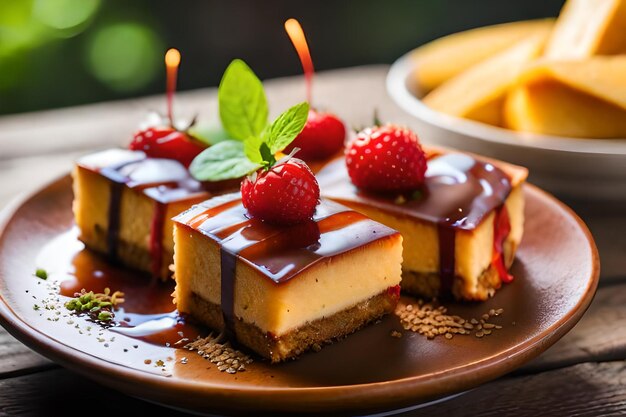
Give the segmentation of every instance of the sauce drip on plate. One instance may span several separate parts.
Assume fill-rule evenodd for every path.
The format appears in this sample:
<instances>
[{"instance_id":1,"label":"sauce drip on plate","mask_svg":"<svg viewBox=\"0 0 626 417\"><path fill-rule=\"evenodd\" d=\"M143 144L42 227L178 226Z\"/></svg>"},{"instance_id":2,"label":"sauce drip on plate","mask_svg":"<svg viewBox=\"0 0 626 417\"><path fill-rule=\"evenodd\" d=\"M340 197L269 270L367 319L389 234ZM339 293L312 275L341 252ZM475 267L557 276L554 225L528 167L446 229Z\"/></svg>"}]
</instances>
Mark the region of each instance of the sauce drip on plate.
<instances>
[{"instance_id":1,"label":"sauce drip on plate","mask_svg":"<svg viewBox=\"0 0 626 417\"><path fill-rule=\"evenodd\" d=\"M201 334L201 328L193 324L175 310L171 295L174 289L174 282L157 282L142 274L114 266L98 255L79 245L58 245L58 258L70 257L72 267L69 274L60 284L60 295L72 297L83 288L88 291L101 292L108 288L112 291L121 291L125 293L125 301L115 312L115 325L111 330L146 342L162 346L175 346L182 347L183 343L175 344L185 337L191 341ZM76 239L76 231L68 233L67 239ZM72 254L64 253L69 250L74 250Z\"/></svg>"}]
</instances>

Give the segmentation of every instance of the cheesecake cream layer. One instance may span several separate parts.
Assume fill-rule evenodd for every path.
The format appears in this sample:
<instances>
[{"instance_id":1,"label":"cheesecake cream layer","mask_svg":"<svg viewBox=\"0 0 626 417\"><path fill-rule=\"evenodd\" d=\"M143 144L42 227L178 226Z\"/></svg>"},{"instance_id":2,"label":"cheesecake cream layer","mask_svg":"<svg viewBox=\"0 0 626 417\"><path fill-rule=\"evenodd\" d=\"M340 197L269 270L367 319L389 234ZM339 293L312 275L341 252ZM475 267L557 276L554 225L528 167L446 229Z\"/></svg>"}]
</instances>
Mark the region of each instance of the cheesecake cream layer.
<instances>
[{"instance_id":1,"label":"cheesecake cream layer","mask_svg":"<svg viewBox=\"0 0 626 417\"><path fill-rule=\"evenodd\" d=\"M351 184L343 159L332 162L318 174L322 195L354 209L377 221L397 230L402 234L404 250L403 255L403 288L419 295L434 296L449 290L459 299L483 300L491 296L500 285L501 278L493 275L497 272L493 264L495 236L498 229L495 224L504 209L511 230L504 236L503 249L504 266L508 268L513 261L515 250L522 239L524 202L522 186L527 174L524 168L496 161L478 159L470 155L430 148L428 152L429 160L425 186L416 196L388 196L376 195L359 190ZM446 284L443 271L446 267L450 269L450 281ZM419 279L430 282L414 283ZM421 291L425 287L431 291Z\"/></svg>"},{"instance_id":2,"label":"cheesecake cream layer","mask_svg":"<svg viewBox=\"0 0 626 417\"><path fill-rule=\"evenodd\" d=\"M168 277L173 255L172 222L171 218L197 203L209 197L209 193L202 191L200 184L192 179L182 165L172 160L147 158L143 152L113 149L85 156L78 161L73 171L73 181L74 196L73 209L76 223L80 231L79 238L89 247L127 265L163 278Z\"/></svg>"},{"instance_id":3,"label":"cheesecake cream layer","mask_svg":"<svg viewBox=\"0 0 626 417\"><path fill-rule=\"evenodd\" d=\"M175 254L176 302L179 310L194 315L192 298L196 296L209 303L221 306L225 316L253 325L263 332L278 338L307 324L353 307L399 284L401 279L402 239L399 233L341 205L327 201L319 205L313 221L290 227L272 226L255 219L248 219L238 194L231 194L209 200L176 217L174 230Z\"/></svg>"}]
</instances>

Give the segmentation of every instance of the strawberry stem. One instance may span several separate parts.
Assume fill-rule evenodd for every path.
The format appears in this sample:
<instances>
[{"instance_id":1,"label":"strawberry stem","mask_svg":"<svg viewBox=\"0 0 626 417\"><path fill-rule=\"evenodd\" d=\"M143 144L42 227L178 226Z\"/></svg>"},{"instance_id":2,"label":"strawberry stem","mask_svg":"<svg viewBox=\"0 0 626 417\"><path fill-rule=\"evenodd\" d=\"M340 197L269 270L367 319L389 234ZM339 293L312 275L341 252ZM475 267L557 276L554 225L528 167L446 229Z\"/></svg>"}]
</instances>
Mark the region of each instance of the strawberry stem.
<instances>
[{"instance_id":1,"label":"strawberry stem","mask_svg":"<svg viewBox=\"0 0 626 417\"><path fill-rule=\"evenodd\" d=\"M382 124L383 124L379 118L378 109L376 108L374 109L373 120L373 125L376 126L382 126Z\"/></svg>"}]
</instances>

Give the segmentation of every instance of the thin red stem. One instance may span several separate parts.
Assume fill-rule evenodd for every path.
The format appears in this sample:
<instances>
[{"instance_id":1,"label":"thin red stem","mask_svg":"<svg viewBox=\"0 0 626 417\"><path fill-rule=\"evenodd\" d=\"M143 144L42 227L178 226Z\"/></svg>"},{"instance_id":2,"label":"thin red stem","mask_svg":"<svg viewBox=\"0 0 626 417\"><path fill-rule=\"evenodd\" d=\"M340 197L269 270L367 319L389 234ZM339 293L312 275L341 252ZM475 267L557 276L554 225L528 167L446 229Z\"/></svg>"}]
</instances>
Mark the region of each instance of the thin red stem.
<instances>
[{"instance_id":1,"label":"thin red stem","mask_svg":"<svg viewBox=\"0 0 626 417\"><path fill-rule=\"evenodd\" d=\"M174 125L173 110L173 103L174 95L176 90L177 74L177 67L167 67L167 83L166 87L167 99L167 115L169 119L172 126Z\"/></svg>"}]
</instances>

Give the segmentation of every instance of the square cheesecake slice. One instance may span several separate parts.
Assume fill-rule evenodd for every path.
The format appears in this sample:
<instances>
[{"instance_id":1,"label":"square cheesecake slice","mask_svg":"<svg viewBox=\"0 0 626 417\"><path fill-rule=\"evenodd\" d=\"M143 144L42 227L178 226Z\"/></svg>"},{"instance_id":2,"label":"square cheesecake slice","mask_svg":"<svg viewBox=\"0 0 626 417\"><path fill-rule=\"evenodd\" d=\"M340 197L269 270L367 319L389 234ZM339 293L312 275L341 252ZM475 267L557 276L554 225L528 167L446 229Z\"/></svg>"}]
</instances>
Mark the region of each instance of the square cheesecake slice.
<instances>
[{"instance_id":1,"label":"square cheesecake slice","mask_svg":"<svg viewBox=\"0 0 626 417\"><path fill-rule=\"evenodd\" d=\"M218 330L273 362L279 362L296 356L314 346L318 346L344 336L394 310L399 297L401 274L402 238L399 233L344 206L328 201L321 201L313 220L292 226L273 226L256 219L248 218L239 193L215 197L194 207L174 218L176 301L178 310L213 328Z\"/></svg>"},{"instance_id":2,"label":"square cheesecake slice","mask_svg":"<svg viewBox=\"0 0 626 417\"><path fill-rule=\"evenodd\" d=\"M317 174L323 196L345 205L400 232L404 238L402 290L411 294L428 297L452 294L457 300L482 301L492 296L502 283L512 279L508 272L523 234L524 200L522 186L527 176L525 168L468 154L437 148L425 148L428 164L423 188L410 195L380 195L357 189L351 182L343 158L333 161Z\"/></svg>"},{"instance_id":3,"label":"square cheesecake slice","mask_svg":"<svg viewBox=\"0 0 626 417\"><path fill-rule=\"evenodd\" d=\"M175 160L148 158L143 152L118 149L111 149L82 157L76 164L72 174L74 194L73 209L80 239L91 249L106 255L109 259L164 279L171 276L170 266L173 259L172 217L187 209L193 205L210 197L209 193L202 190L201 184L191 178L186 168Z\"/></svg>"}]
</instances>

